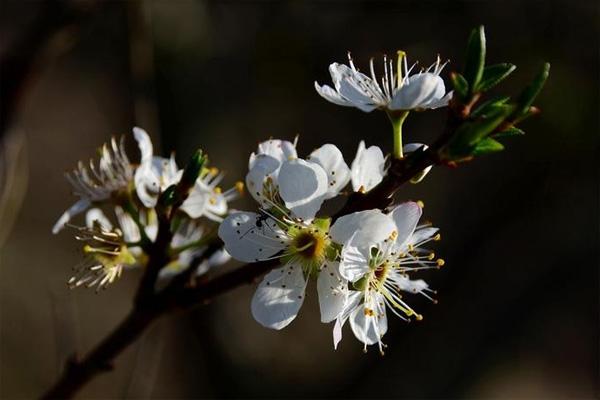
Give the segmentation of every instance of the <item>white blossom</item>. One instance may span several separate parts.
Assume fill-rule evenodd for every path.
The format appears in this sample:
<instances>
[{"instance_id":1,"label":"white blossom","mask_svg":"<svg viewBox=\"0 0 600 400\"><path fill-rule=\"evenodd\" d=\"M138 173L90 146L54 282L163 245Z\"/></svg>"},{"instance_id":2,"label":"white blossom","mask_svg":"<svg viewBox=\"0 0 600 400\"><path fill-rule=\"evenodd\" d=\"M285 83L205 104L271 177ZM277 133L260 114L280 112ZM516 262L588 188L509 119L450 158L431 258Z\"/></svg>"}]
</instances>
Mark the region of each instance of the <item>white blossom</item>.
<instances>
[{"instance_id":1,"label":"white blossom","mask_svg":"<svg viewBox=\"0 0 600 400\"><path fill-rule=\"evenodd\" d=\"M315 219L312 213L304 214L304 219L295 218L290 211L274 203L271 210L260 209L260 214L249 212L236 212L229 215L219 227L219 235L225 244L225 248L235 259L246 262L254 262L275 259L281 260L281 266L274 269L265 276L253 297L251 307L254 318L263 326L274 329L281 329L291 323L298 313L304 301L306 285L310 277L317 277L317 282L322 322L332 321L341 312L347 293L347 282L340 277L337 263L332 256L334 251L328 233L329 219Z\"/></svg>"},{"instance_id":2,"label":"white blossom","mask_svg":"<svg viewBox=\"0 0 600 400\"><path fill-rule=\"evenodd\" d=\"M295 143L272 139L260 144L257 152L251 154L249 162L249 171L246 177L246 184L250 193L259 203L262 208L270 208L275 204L290 210L292 217L308 221L314 217L321 206L324 200L337 196L346 185L349 179L350 172L339 149L331 144L326 144L312 152L306 160L297 157Z\"/></svg>"},{"instance_id":3,"label":"white blossom","mask_svg":"<svg viewBox=\"0 0 600 400\"><path fill-rule=\"evenodd\" d=\"M370 76L365 75L356 68L350 54L348 54L349 66L342 64L332 63L329 68L334 88L327 85L322 86L315 82L315 88L322 97L335 104L343 106L355 107L365 112L369 112L375 109L381 109L391 111L401 111L433 109L447 105L452 96L452 92L446 92L444 83L440 75L446 63L441 64L439 59L426 70L410 75L415 65L415 63L409 70L406 57L404 52L399 51L396 65L384 55L383 64L383 75L380 82L375 73L373 59L370 60Z\"/></svg>"},{"instance_id":4,"label":"white blossom","mask_svg":"<svg viewBox=\"0 0 600 400\"><path fill-rule=\"evenodd\" d=\"M400 205L386 215L378 210L369 210L348 215L339 219L331 229L332 239L343 243L339 267L341 276L350 282L353 289L349 294L343 312L338 315L334 329L334 348L341 339L342 326L348 320L357 339L363 342L366 350L367 345L378 344L382 353L384 346L382 339L387 330L387 308L402 319L407 320L411 317L422 319L402 298L401 291L419 293L431 299L427 292L432 292L423 280L410 280L409 274L423 269L438 268L444 263L442 259L435 260L435 254L421 247L429 241L439 239L436 228L416 225L422 213L420 205L411 201Z\"/></svg>"},{"instance_id":5,"label":"white blossom","mask_svg":"<svg viewBox=\"0 0 600 400\"><path fill-rule=\"evenodd\" d=\"M135 186L138 197L144 206L150 208L155 207L159 194L168 187L179 182L183 171L178 168L173 154L169 159L163 157L153 156L153 146L150 138L146 131L138 127L134 127L133 130L134 137L137 142L141 152L141 161L135 173Z\"/></svg>"},{"instance_id":6,"label":"white blossom","mask_svg":"<svg viewBox=\"0 0 600 400\"><path fill-rule=\"evenodd\" d=\"M133 178L134 170L124 150L124 137L117 143L116 139L112 137L110 145L104 144L100 150L100 159L97 164L91 159L87 167L80 161L76 169L65 174L73 188L73 193L80 199L63 213L53 227L52 232L56 234L75 216L85 211L94 203L103 202L122 191L127 190Z\"/></svg>"},{"instance_id":7,"label":"white blossom","mask_svg":"<svg viewBox=\"0 0 600 400\"><path fill-rule=\"evenodd\" d=\"M216 222L221 222L229 209L228 203L240 197L244 190L244 186L242 182L236 182L233 187L223 192L218 185L223 180L224 174L214 167L203 169L189 195L180 208L192 218L196 218L205 217Z\"/></svg>"}]
</instances>

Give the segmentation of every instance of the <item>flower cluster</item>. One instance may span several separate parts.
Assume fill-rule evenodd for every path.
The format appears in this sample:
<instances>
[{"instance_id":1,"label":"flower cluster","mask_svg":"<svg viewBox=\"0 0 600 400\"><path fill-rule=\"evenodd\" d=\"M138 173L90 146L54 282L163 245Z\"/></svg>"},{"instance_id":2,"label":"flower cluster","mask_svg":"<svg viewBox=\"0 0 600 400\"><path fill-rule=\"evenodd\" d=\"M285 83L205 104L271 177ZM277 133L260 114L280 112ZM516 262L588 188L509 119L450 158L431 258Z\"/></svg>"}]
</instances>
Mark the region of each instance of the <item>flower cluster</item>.
<instances>
[{"instance_id":1,"label":"flower cluster","mask_svg":"<svg viewBox=\"0 0 600 400\"><path fill-rule=\"evenodd\" d=\"M319 214L323 202L341 194L350 181L354 191L365 193L380 183L385 174L385 159L380 148L360 143L355 159L349 168L337 146L330 144L321 146L304 159L297 157L296 142L272 139L260 144L256 153L251 153L246 183L249 191L258 203L258 212L233 212L220 224L219 233L228 253L240 261L253 262L277 259L282 263L266 275L253 297L251 307L254 318L265 327L282 329L293 321L302 306L309 279L316 278L322 323L335 321L334 342L336 348L341 336L341 326L349 319L354 335L366 345L378 343L383 352L381 338L387 329L386 308L405 319L422 317L401 299L400 291L420 293L428 297L428 286L422 281L409 279L409 273L427 268L438 268L444 262L422 246L430 241L440 239L436 228L418 224L422 208L415 202L403 203L386 214L378 209L362 211L343 216L336 220Z\"/></svg>"},{"instance_id":2,"label":"flower cluster","mask_svg":"<svg viewBox=\"0 0 600 400\"><path fill-rule=\"evenodd\" d=\"M104 145L100 150L100 158L97 163L91 160L87 166L81 163L72 171L65 174L79 200L62 215L52 229L56 234L67 225L74 227L77 239L83 242L84 259L75 269L75 274L68 282L70 287L95 287L101 289L114 282L126 268L145 265L147 258L144 246L156 239L158 228L156 207L160 195L170 187L178 184L184 172L178 167L173 154L170 158L154 156L152 143L148 134L142 129L135 127L132 132L140 150L140 163L136 164L130 162L124 148L124 137L118 142L113 138L110 145ZM179 209L170 246L171 262L160 270L160 277L169 277L189 267L196 257L203 253L212 234L202 227L202 218L220 222L229 210L228 203L240 195L244 187L240 181L231 189L224 191L218 186L224 176L217 169L203 166L189 194ZM197 275L204 273L211 267L228 261L229 255L223 250L215 253L195 267ZM84 227L71 225L71 221L75 216L85 212L86 223ZM110 209L116 224L112 223L100 207Z\"/></svg>"}]
</instances>

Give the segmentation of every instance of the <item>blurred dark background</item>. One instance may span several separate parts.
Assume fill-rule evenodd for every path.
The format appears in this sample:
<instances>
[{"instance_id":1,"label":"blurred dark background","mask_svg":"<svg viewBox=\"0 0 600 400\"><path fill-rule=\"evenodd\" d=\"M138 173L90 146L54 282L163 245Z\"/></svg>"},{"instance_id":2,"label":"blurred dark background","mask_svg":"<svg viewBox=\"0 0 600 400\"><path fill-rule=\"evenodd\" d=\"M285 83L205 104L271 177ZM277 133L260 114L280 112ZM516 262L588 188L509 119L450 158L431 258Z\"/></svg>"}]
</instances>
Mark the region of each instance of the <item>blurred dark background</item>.
<instances>
[{"instance_id":1,"label":"blurred dark background","mask_svg":"<svg viewBox=\"0 0 600 400\"><path fill-rule=\"evenodd\" d=\"M80 394L81 398L191 398L224 397L317 398L327 397L448 398L586 398L598 396L598 206L598 118L599 70L598 3L593 1L397 1L287 1L179 1L45 3L2 0L0 18L2 55L27 41L36 61L27 85L19 89L18 106L2 117L11 124L3 133L14 148L12 199L0 222L4 239L0 263L0 397L8 398L36 397L56 379L66 357L74 351L88 352L127 312L140 271L129 272L106 292L68 291L65 282L79 258L78 246L67 231L53 237L49 229L73 199L62 172L94 154L96 148L113 134L128 134L134 124L148 129L163 155L175 149L182 164L197 146L207 150L213 163L226 171L229 184L244 176L248 156L258 142L271 136L291 139L300 133L299 152L303 156L324 142L337 143L350 163L359 140L391 150L391 132L384 114L337 107L318 97L312 82L329 83L328 64L343 60L350 49L358 66L366 69L369 57L404 50L422 65L429 65L437 54L452 60L444 73L461 68L468 31L478 24L486 25L489 63L512 62L519 68L498 91L516 95L545 60L552 64L551 76L537 103L544 113L524 123L527 136L508 140L507 151L482 158L454 170L438 168L422 183L401 189L399 199L424 200L426 217L442 229L443 240L434 249L447 260L444 269L424 276L438 292L436 306L418 296L408 299L426 318L410 325L391 317L384 358L374 348L365 355L348 328L338 351L332 350L331 325L320 324L315 291L311 291L298 319L282 332L269 331L254 322L248 308L254 287L242 287L195 311L164 318L116 361L116 370L97 378ZM431 142L444 124L445 110L412 115L405 125L405 141ZM16 101L6 90L12 82L2 81L2 102ZM253 207L248 197L234 207Z\"/></svg>"}]
</instances>

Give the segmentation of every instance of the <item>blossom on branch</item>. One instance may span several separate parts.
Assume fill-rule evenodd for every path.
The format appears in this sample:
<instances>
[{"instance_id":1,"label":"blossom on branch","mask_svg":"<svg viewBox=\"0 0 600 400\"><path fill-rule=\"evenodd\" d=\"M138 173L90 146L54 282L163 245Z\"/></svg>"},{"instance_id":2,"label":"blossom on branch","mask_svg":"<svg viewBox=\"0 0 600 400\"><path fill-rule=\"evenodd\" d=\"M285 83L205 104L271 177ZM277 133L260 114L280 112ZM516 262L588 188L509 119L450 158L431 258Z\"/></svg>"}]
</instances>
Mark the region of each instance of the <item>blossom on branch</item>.
<instances>
[{"instance_id":1,"label":"blossom on branch","mask_svg":"<svg viewBox=\"0 0 600 400\"><path fill-rule=\"evenodd\" d=\"M365 112L370 112L376 109L391 111L418 111L442 107L447 105L452 96L452 92L446 93L445 86L440 74L447 63L441 63L439 57L429 68L410 75L416 64L408 68L406 54L402 51L398 51L398 59L396 64L385 55L383 61L383 75L380 82L375 73L373 57L370 61L370 76L365 75L355 67L352 57L348 54L349 65L333 63L328 67L334 87L314 83L315 89L323 98L337 105L355 107Z\"/></svg>"}]
</instances>

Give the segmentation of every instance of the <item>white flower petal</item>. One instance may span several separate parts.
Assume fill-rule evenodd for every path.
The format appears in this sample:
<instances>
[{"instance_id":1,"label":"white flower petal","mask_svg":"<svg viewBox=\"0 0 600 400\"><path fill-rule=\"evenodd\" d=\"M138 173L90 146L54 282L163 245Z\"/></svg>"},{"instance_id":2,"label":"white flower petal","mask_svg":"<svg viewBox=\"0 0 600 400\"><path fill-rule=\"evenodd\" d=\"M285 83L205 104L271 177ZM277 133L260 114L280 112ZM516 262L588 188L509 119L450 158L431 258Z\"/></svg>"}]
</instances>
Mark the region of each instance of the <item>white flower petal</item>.
<instances>
[{"instance_id":1,"label":"white flower petal","mask_svg":"<svg viewBox=\"0 0 600 400\"><path fill-rule=\"evenodd\" d=\"M205 215L212 192L211 190L201 183L197 181L194 186L188 197L184 202L180 208L180 209L186 213L192 218L198 218Z\"/></svg>"},{"instance_id":2,"label":"white flower petal","mask_svg":"<svg viewBox=\"0 0 600 400\"><path fill-rule=\"evenodd\" d=\"M394 208L390 214L396 225L397 235L396 242L400 245L407 241L413 233L422 214L422 210L416 202L405 202Z\"/></svg>"},{"instance_id":3,"label":"white flower petal","mask_svg":"<svg viewBox=\"0 0 600 400\"><path fill-rule=\"evenodd\" d=\"M320 96L333 103L341 106L345 106L349 107L354 105L345 99L334 89L327 85L320 86L316 81L314 85L317 92Z\"/></svg>"},{"instance_id":4,"label":"white flower petal","mask_svg":"<svg viewBox=\"0 0 600 400\"><path fill-rule=\"evenodd\" d=\"M284 249L286 245L283 232L272 219L268 219L262 222L260 227L256 226L259 219L259 214L248 212L236 212L231 214L223 221L219 227L218 235L223 240L226 250L234 258L240 261L247 262L254 262L266 259L274 255Z\"/></svg>"},{"instance_id":5,"label":"white flower petal","mask_svg":"<svg viewBox=\"0 0 600 400\"><path fill-rule=\"evenodd\" d=\"M364 247L381 242L389 237L396 228L394 221L388 216L382 213L380 210L375 209L357 212L340 217L333 225L330 230L330 235L334 241L340 244L346 244L354 236L353 241L357 247Z\"/></svg>"},{"instance_id":6,"label":"white flower petal","mask_svg":"<svg viewBox=\"0 0 600 400\"><path fill-rule=\"evenodd\" d=\"M255 161L258 156L268 156L276 159L280 163L297 158L296 146L294 141L294 143L288 141L276 139L269 139L269 140L259 143L257 153L252 153L249 160L249 169L253 169Z\"/></svg>"},{"instance_id":7,"label":"white flower petal","mask_svg":"<svg viewBox=\"0 0 600 400\"><path fill-rule=\"evenodd\" d=\"M406 155L411 153L420 149L426 150L428 147L427 145L420 143L410 143L403 146L403 151ZM411 178L410 182L414 184L421 182L430 171L432 168L432 164L423 170L412 178Z\"/></svg>"},{"instance_id":8,"label":"white flower petal","mask_svg":"<svg viewBox=\"0 0 600 400\"><path fill-rule=\"evenodd\" d=\"M423 109L428 108L429 104L433 104L443 98L445 93L445 87L442 78L435 74L431 73L423 73L408 77L403 86L395 93L389 108L395 110L402 110Z\"/></svg>"},{"instance_id":9,"label":"white flower petal","mask_svg":"<svg viewBox=\"0 0 600 400\"><path fill-rule=\"evenodd\" d=\"M251 168L246 176L246 186L249 192L255 200L261 204L263 204L265 200L265 195L263 189L265 180L270 178L274 184L277 184L277 178L281 164L277 159L267 155L258 155L253 159Z\"/></svg>"},{"instance_id":10,"label":"white flower petal","mask_svg":"<svg viewBox=\"0 0 600 400\"><path fill-rule=\"evenodd\" d=\"M350 170L343 158L341 151L334 144L325 144L311 153L309 157L309 161L319 164L327 174L328 182L328 186L327 193L325 198L328 199L337 196L340 190L344 188L350 179Z\"/></svg>"},{"instance_id":11,"label":"white flower petal","mask_svg":"<svg viewBox=\"0 0 600 400\"><path fill-rule=\"evenodd\" d=\"M134 137L138 144L139 149L141 154L140 166L145 164L150 165L152 162L153 150L153 146L150 138L146 131L138 127L133 127L133 133Z\"/></svg>"},{"instance_id":12,"label":"white flower petal","mask_svg":"<svg viewBox=\"0 0 600 400\"><path fill-rule=\"evenodd\" d=\"M365 148L365 143L361 140L355 158L352 164L351 171L352 186L354 191L358 191L362 188L366 191L370 190L382 181L385 173L384 167L385 165L385 159L380 148L376 146L370 146L369 148Z\"/></svg>"},{"instance_id":13,"label":"white flower petal","mask_svg":"<svg viewBox=\"0 0 600 400\"><path fill-rule=\"evenodd\" d=\"M324 200L327 190L327 176L325 172L318 164L310 163L300 159L297 159L283 163L279 172L278 181L281 199L283 199L287 208L297 217L306 220L310 220L314 218Z\"/></svg>"},{"instance_id":14,"label":"white flower petal","mask_svg":"<svg viewBox=\"0 0 600 400\"><path fill-rule=\"evenodd\" d=\"M362 298L362 292L356 291L350 291L343 311L336 319L333 330L333 339L334 349L337 349L337 347L342 338L342 330L345 323L353 311L358 305Z\"/></svg>"},{"instance_id":15,"label":"white flower petal","mask_svg":"<svg viewBox=\"0 0 600 400\"><path fill-rule=\"evenodd\" d=\"M356 107L365 112L370 112L378 107L369 96L362 87L352 80L344 77L340 83L340 88L339 93Z\"/></svg>"},{"instance_id":16,"label":"white flower petal","mask_svg":"<svg viewBox=\"0 0 600 400\"><path fill-rule=\"evenodd\" d=\"M373 98L372 92L375 85L369 77L359 72L352 69L344 64L333 63L328 67L336 90L340 97L357 108L365 112L370 112L379 106Z\"/></svg>"},{"instance_id":17,"label":"white flower petal","mask_svg":"<svg viewBox=\"0 0 600 400\"><path fill-rule=\"evenodd\" d=\"M108 230L112 230L112 224L108 218L105 215L101 209L97 208L93 208L88 210L86 214L86 226L91 228L95 224L93 223L97 221L103 229Z\"/></svg>"},{"instance_id":18,"label":"white flower petal","mask_svg":"<svg viewBox=\"0 0 600 400\"><path fill-rule=\"evenodd\" d=\"M79 214L86 210L92 203L87 199L80 199L62 214L58 220L55 224L52 229L52 233L55 234L59 232L74 216Z\"/></svg>"},{"instance_id":19,"label":"white flower petal","mask_svg":"<svg viewBox=\"0 0 600 400\"><path fill-rule=\"evenodd\" d=\"M152 158L152 169L155 175L155 176L159 177L159 186L161 190L164 190L170 186L179 182L183 173L183 170L178 169L173 155L169 158L165 158L156 156Z\"/></svg>"},{"instance_id":20,"label":"white flower petal","mask_svg":"<svg viewBox=\"0 0 600 400\"><path fill-rule=\"evenodd\" d=\"M348 286L347 281L340 276L338 269L340 263L334 262L326 262L319 274L317 281L317 287L321 316L321 322L327 323L335 320L343 310L347 300L348 294Z\"/></svg>"},{"instance_id":21,"label":"white flower petal","mask_svg":"<svg viewBox=\"0 0 600 400\"><path fill-rule=\"evenodd\" d=\"M401 290L413 293L418 293L428 288L428 284L423 280L419 279L420 280L410 280L407 276L401 275L395 279L395 282Z\"/></svg>"},{"instance_id":22,"label":"white flower petal","mask_svg":"<svg viewBox=\"0 0 600 400\"><path fill-rule=\"evenodd\" d=\"M367 345L371 345L380 342L382 337L387 331L387 320L384 303L384 299L382 295L378 293L373 293L371 301L356 308L352 313L350 317L350 324L353 332L358 340ZM372 310L374 315L370 315L368 310Z\"/></svg>"},{"instance_id":23,"label":"white flower petal","mask_svg":"<svg viewBox=\"0 0 600 400\"><path fill-rule=\"evenodd\" d=\"M141 240L141 236L140 231L137 225L131 216L127 213L120 207L115 207L115 214L117 218L120 227L123 234L123 239L127 242L137 242Z\"/></svg>"},{"instance_id":24,"label":"white flower petal","mask_svg":"<svg viewBox=\"0 0 600 400\"><path fill-rule=\"evenodd\" d=\"M144 206L151 208L155 206L160 189L160 181L153 167L153 148L151 140L146 131L134 126L133 131L134 137L138 144L141 155L141 159L140 164L137 169L134 176L134 181L138 197Z\"/></svg>"},{"instance_id":25,"label":"white flower petal","mask_svg":"<svg viewBox=\"0 0 600 400\"><path fill-rule=\"evenodd\" d=\"M415 246L419 243L436 235L439 229L434 227L424 227L415 230L415 231L409 239L405 244L407 245L409 244Z\"/></svg>"},{"instance_id":26,"label":"white flower petal","mask_svg":"<svg viewBox=\"0 0 600 400\"><path fill-rule=\"evenodd\" d=\"M341 255L341 260L339 266L339 271L341 276L351 282L355 282L360 279L366 274L370 272L369 261L371 248L370 246L358 247L355 244L356 233L343 247Z\"/></svg>"},{"instance_id":27,"label":"white flower petal","mask_svg":"<svg viewBox=\"0 0 600 400\"><path fill-rule=\"evenodd\" d=\"M215 267L220 266L230 261L231 259L231 255L224 249L220 249L210 256L207 261L209 265L209 267Z\"/></svg>"},{"instance_id":28,"label":"white flower petal","mask_svg":"<svg viewBox=\"0 0 600 400\"><path fill-rule=\"evenodd\" d=\"M267 274L257 289L253 297L251 305L252 314L256 320L262 325L268 328L279 330L291 323L298 313L303 303L304 299L306 284L307 283L300 265L296 265L290 264L273 270Z\"/></svg>"}]
</instances>

